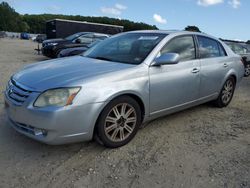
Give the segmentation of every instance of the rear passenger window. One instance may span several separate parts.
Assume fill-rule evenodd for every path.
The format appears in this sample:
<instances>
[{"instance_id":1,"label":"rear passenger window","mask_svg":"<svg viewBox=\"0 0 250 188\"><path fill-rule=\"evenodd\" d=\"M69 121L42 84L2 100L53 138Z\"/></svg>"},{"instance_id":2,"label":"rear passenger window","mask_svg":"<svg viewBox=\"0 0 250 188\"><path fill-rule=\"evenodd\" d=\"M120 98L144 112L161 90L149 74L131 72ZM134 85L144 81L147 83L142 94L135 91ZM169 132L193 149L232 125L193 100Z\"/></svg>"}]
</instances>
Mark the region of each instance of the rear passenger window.
<instances>
[{"instance_id":1,"label":"rear passenger window","mask_svg":"<svg viewBox=\"0 0 250 188\"><path fill-rule=\"evenodd\" d=\"M220 52L219 46L217 41L206 37L198 36L197 35L199 46L199 50L200 58L207 58L218 57L222 56Z\"/></svg>"},{"instance_id":2,"label":"rear passenger window","mask_svg":"<svg viewBox=\"0 0 250 188\"><path fill-rule=\"evenodd\" d=\"M194 41L192 36L180 36L182 37L175 38L173 39L164 46L161 51L161 54L170 53L178 53L180 56L180 61L186 61L191 60L196 58L195 53L195 48Z\"/></svg>"}]
</instances>

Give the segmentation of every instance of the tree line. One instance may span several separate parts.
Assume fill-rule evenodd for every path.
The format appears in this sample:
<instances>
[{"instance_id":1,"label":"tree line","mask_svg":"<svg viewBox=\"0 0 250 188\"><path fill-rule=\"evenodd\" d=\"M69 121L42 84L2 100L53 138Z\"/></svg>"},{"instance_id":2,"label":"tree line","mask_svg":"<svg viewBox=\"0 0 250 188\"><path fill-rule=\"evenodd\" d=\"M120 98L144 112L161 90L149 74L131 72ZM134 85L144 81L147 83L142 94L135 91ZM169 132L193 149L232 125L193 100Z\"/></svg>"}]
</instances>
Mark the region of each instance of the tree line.
<instances>
[{"instance_id":1,"label":"tree line","mask_svg":"<svg viewBox=\"0 0 250 188\"><path fill-rule=\"evenodd\" d=\"M22 15L18 13L6 2L2 2L0 5L0 31L22 32L37 33L46 33L46 21L54 19L63 19L79 21L83 21L99 23L124 26L124 31L141 30L148 30L148 29L152 30L159 29L154 25L150 25L145 23L139 22L134 22L129 20L123 19L118 19L106 17L100 17L82 16L78 15L74 16L73 15L49 14L32 15L26 14ZM197 26L187 26L184 30L188 31L192 31L201 32ZM250 44L250 40L248 40L247 43Z\"/></svg>"},{"instance_id":2,"label":"tree line","mask_svg":"<svg viewBox=\"0 0 250 188\"><path fill-rule=\"evenodd\" d=\"M104 17L97 17L85 16L75 15L77 16L69 15L44 14L36 15L28 15L30 14L21 15L14 10L7 2L3 2L1 3L0 4L0 31L22 32L37 33L45 33L46 31L46 21L54 19L63 19L79 21L83 21L99 23L124 26L124 31L154 29L152 30L159 29L154 25L150 25L145 23L139 22L134 22L129 20L123 19L119 19Z\"/></svg>"}]
</instances>

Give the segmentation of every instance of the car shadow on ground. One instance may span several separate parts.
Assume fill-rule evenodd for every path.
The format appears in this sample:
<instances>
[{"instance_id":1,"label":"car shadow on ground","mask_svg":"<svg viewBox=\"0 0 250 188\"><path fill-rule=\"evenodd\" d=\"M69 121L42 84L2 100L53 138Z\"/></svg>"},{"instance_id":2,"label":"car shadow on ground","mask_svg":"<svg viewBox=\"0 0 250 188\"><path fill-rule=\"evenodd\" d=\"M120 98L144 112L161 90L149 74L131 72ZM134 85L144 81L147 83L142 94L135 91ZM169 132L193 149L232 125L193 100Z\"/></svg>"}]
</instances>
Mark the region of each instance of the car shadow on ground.
<instances>
[{"instance_id":1,"label":"car shadow on ground","mask_svg":"<svg viewBox=\"0 0 250 188\"><path fill-rule=\"evenodd\" d=\"M91 147L94 150L103 150L108 149L93 140L88 142L84 142L76 143L61 145L49 145L36 141L21 134L14 130L10 125L4 110L3 105L0 106L3 110L3 112L0 116L0 120L2 125L0 128L3 135L0 139L2 144L8 144L8 147L14 147L21 151L27 150L27 152L36 153L50 152L52 151L56 152L60 151L63 156L63 151L69 153L74 152L72 153L78 152L87 148L88 152ZM147 130L152 128L157 129L158 126L168 126L167 122L180 117L187 116L197 113L202 110L209 108L215 108L211 103L207 103L178 112L158 118L142 125L139 131L143 130L144 134L147 134ZM136 135L135 137L134 139L136 139Z\"/></svg>"}]
</instances>

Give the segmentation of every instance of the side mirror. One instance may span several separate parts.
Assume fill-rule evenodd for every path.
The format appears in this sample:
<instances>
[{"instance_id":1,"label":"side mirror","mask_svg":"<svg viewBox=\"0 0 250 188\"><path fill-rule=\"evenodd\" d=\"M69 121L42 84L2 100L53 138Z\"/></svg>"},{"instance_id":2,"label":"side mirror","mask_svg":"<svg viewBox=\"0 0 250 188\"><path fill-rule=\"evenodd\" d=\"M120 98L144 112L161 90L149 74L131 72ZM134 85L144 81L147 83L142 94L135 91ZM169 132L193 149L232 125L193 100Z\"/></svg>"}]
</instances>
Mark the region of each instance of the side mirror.
<instances>
[{"instance_id":1,"label":"side mirror","mask_svg":"<svg viewBox=\"0 0 250 188\"><path fill-rule=\"evenodd\" d=\"M153 64L153 66L158 66L170 64L177 64L179 61L179 54L175 53L168 53L161 55L162 56L156 58Z\"/></svg>"},{"instance_id":2,"label":"side mirror","mask_svg":"<svg viewBox=\"0 0 250 188\"><path fill-rule=\"evenodd\" d=\"M81 38L80 40L79 38L75 40L75 43L80 44L81 42Z\"/></svg>"}]
</instances>

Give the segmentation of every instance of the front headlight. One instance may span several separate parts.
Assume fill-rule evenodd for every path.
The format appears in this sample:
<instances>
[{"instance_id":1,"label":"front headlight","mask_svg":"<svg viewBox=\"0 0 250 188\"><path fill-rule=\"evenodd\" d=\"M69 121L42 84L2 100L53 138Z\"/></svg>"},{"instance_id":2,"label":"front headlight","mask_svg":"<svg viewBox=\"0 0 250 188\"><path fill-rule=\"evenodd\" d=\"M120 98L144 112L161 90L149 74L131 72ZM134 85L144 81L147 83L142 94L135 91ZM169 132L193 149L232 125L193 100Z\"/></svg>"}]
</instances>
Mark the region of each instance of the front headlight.
<instances>
[{"instance_id":1,"label":"front headlight","mask_svg":"<svg viewBox=\"0 0 250 188\"><path fill-rule=\"evenodd\" d=\"M35 107L39 107L56 106L60 107L64 106L71 105L75 97L80 90L80 87L75 87L77 88L64 88L54 89L48 90L41 94L37 99L34 104Z\"/></svg>"},{"instance_id":2,"label":"front headlight","mask_svg":"<svg viewBox=\"0 0 250 188\"><path fill-rule=\"evenodd\" d=\"M54 46L55 46L59 43L50 43L47 45Z\"/></svg>"}]
</instances>

